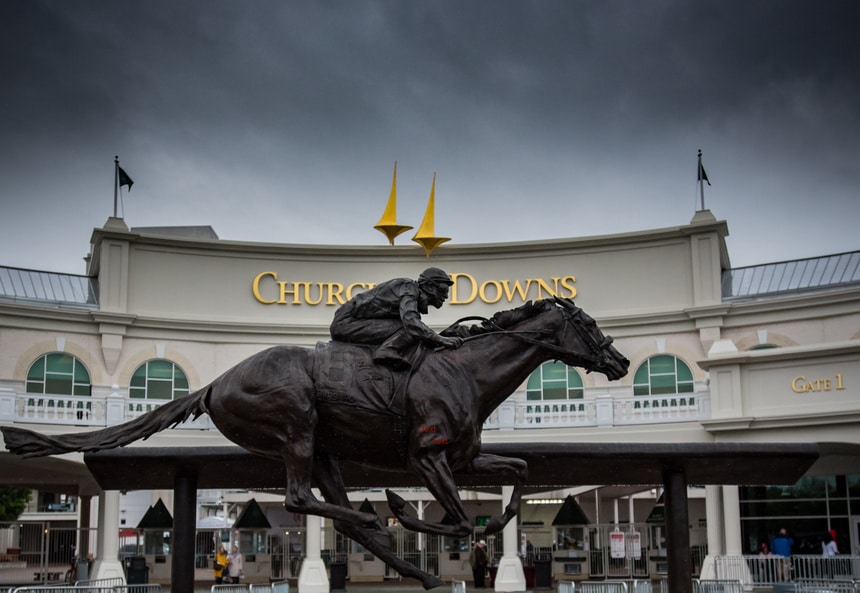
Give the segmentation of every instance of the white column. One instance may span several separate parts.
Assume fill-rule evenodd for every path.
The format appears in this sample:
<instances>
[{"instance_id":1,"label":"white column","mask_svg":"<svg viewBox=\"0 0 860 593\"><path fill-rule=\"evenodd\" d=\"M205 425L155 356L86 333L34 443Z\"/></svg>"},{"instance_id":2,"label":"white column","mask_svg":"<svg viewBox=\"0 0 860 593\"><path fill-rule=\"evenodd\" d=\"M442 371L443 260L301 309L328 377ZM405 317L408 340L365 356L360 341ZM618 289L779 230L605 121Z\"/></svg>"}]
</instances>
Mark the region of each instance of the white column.
<instances>
[{"instance_id":1,"label":"white column","mask_svg":"<svg viewBox=\"0 0 860 593\"><path fill-rule=\"evenodd\" d=\"M125 583L125 575L122 564L118 557L119 553L119 491L103 491L99 496L98 519L98 556L94 561L91 579L121 578Z\"/></svg>"},{"instance_id":2,"label":"white column","mask_svg":"<svg viewBox=\"0 0 860 593\"><path fill-rule=\"evenodd\" d=\"M725 540L725 551L727 556L738 556L742 555L742 544L740 522L739 489L737 485L722 485Z\"/></svg>"},{"instance_id":3,"label":"white column","mask_svg":"<svg viewBox=\"0 0 860 593\"><path fill-rule=\"evenodd\" d=\"M724 520L723 516L722 499L722 491L721 486L711 485L706 487L706 514L708 547L709 555L714 556L719 556L724 554L723 527Z\"/></svg>"},{"instance_id":4,"label":"white column","mask_svg":"<svg viewBox=\"0 0 860 593\"><path fill-rule=\"evenodd\" d=\"M628 497L628 521L631 525L635 522L634 501L634 497L632 495Z\"/></svg>"},{"instance_id":5,"label":"white column","mask_svg":"<svg viewBox=\"0 0 860 593\"><path fill-rule=\"evenodd\" d=\"M722 487L717 485L708 485L706 489L706 513L707 531L708 553L703 562L700 575L700 579L717 579L715 563L715 557L724 555L723 526Z\"/></svg>"},{"instance_id":6,"label":"white column","mask_svg":"<svg viewBox=\"0 0 860 593\"><path fill-rule=\"evenodd\" d=\"M306 515L306 527L305 558L302 563L298 580L298 593L329 593L329 581L325 565L321 557L321 542L322 518L314 515Z\"/></svg>"},{"instance_id":7,"label":"white column","mask_svg":"<svg viewBox=\"0 0 860 593\"><path fill-rule=\"evenodd\" d=\"M418 520L423 521L425 514L425 505L423 500L417 500L417 507L416 511ZM423 553L424 547L424 542L425 534L420 532L417 535L417 547L418 551Z\"/></svg>"},{"instance_id":8,"label":"white column","mask_svg":"<svg viewBox=\"0 0 860 593\"><path fill-rule=\"evenodd\" d=\"M525 591L525 577L522 563L517 553L517 518L515 517L503 528L503 556L500 561L494 584L495 591L502 592ZM513 494L513 486L502 486L502 500L503 508L510 500Z\"/></svg>"}]
</instances>

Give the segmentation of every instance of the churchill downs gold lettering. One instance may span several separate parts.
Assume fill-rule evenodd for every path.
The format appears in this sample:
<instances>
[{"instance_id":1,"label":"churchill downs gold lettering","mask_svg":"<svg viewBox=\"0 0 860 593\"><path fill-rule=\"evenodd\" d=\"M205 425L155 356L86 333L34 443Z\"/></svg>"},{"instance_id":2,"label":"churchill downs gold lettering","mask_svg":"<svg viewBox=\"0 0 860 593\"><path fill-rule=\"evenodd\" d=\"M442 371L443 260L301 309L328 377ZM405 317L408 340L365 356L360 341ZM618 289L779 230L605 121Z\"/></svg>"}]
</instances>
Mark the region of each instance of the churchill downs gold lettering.
<instances>
[{"instance_id":1,"label":"churchill downs gold lettering","mask_svg":"<svg viewBox=\"0 0 860 593\"><path fill-rule=\"evenodd\" d=\"M455 273L450 275L454 282L449 303L455 305L466 305L478 300L486 304L524 302L531 299L538 300L552 297L573 298L577 295L575 275L548 278L530 278L523 280L490 280L480 281L470 274L462 273ZM358 282L345 285L338 282L316 282L280 280L276 272L266 271L258 274L252 281L252 292L255 299L262 304L317 305L342 305L359 292L372 288L375 284Z\"/></svg>"}]
</instances>

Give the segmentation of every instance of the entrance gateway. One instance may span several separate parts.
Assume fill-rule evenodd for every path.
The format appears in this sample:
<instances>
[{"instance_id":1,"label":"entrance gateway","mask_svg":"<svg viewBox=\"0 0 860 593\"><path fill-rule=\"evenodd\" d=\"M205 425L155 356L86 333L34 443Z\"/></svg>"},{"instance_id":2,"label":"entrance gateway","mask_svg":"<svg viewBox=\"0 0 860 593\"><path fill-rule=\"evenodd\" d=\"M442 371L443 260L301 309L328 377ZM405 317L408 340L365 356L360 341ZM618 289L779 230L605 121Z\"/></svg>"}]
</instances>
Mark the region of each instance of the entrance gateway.
<instances>
[{"instance_id":1,"label":"entrance gateway","mask_svg":"<svg viewBox=\"0 0 860 593\"><path fill-rule=\"evenodd\" d=\"M518 443L514 444L483 444L482 451L489 454L517 457L527 462L529 468L528 489L546 490L585 485L662 485L665 491L668 592L688 593L692 576L690 561L687 500L687 485L755 485L794 484L824 454L826 446L812 443L666 443ZM192 590L194 581L194 545L196 490L212 488L281 489L284 466L276 460L256 456L238 447L127 447L85 454L84 461L99 485L105 490L170 489L174 491L174 519L172 585L180 590ZM350 462L343 462L342 477L347 488L370 488L382 485L392 488L423 486L418 476L404 471L379 471ZM485 475L455 474L456 485L462 489L504 486L504 478Z\"/></svg>"}]
</instances>

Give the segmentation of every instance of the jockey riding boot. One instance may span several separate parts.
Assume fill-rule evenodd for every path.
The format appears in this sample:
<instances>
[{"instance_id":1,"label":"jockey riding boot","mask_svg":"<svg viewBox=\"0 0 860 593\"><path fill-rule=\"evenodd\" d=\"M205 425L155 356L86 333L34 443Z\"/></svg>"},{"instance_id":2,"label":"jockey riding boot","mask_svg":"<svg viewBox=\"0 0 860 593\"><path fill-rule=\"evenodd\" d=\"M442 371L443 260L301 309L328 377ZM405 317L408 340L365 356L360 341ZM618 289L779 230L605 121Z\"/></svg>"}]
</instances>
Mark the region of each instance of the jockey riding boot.
<instances>
[{"instance_id":1,"label":"jockey riding boot","mask_svg":"<svg viewBox=\"0 0 860 593\"><path fill-rule=\"evenodd\" d=\"M415 348L416 343L416 339L405 331L401 330L392 335L381 345L375 351L373 357L374 362L382 365L396 371L402 371L409 370L412 366L410 360Z\"/></svg>"}]
</instances>

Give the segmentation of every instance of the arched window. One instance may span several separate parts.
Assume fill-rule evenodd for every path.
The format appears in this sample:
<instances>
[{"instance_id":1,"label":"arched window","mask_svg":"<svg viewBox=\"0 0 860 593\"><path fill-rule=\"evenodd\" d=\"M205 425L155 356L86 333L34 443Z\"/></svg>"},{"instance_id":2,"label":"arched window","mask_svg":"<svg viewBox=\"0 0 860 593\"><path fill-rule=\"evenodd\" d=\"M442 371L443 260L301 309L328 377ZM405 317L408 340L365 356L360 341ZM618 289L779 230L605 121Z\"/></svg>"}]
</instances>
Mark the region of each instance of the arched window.
<instances>
[{"instance_id":1,"label":"arched window","mask_svg":"<svg viewBox=\"0 0 860 593\"><path fill-rule=\"evenodd\" d=\"M528 378L526 389L527 400L555 400L578 399L583 398L583 384L580 375L574 368L557 361L543 363Z\"/></svg>"},{"instance_id":2,"label":"arched window","mask_svg":"<svg viewBox=\"0 0 860 593\"><path fill-rule=\"evenodd\" d=\"M91 396L91 383L89 374L85 366L74 356L64 353L52 353L41 357L32 364L27 374L26 389L28 393L58 395Z\"/></svg>"},{"instance_id":3,"label":"arched window","mask_svg":"<svg viewBox=\"0 0 860 593\"><path fill-rule=\"evenodd\" d=\"M187 395L189 391L188 381L184 372L174 363L168 360L160 359L154 359L146 362L137 368L132 376L129 388L129 398L146 399L171 400Z\"/></svg>"},{"instance_id":4,"label":"arched window","mask_svg":"<svg viewBox=\"0 0 860 593\"><path fill-rule=\"evenodd\" d=\"M694 382L691 370L684 362L675 356L662 354L654 356L646 360L637 370L634 377L634 395L658 395L694 392Z\"/></svg>"}]
</instances>

